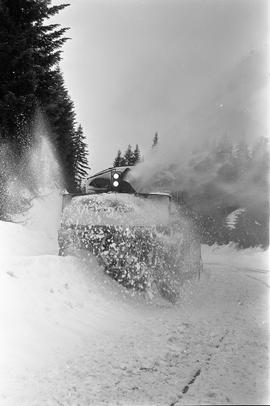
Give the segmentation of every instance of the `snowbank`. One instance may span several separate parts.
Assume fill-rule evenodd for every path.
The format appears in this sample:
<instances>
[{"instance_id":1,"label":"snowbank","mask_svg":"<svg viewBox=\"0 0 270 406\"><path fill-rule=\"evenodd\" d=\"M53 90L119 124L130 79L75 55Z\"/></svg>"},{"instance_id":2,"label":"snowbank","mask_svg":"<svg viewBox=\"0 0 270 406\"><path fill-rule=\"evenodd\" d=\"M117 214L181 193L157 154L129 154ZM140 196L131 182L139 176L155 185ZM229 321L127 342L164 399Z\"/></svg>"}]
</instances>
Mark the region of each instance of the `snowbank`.
<instances>
[{"instance_id":1,"label":"snowbank","mask_svg":"<svg viewBox=\"0 0 270 406\"><path fill-rule=\"evenodd\" d=\"M270 255L269 248L266 250L256 247L257 248L237 249L234 243L231 243L227 245L216 245L216 244L212 246L202 245L202 255L203 263L210 264L223 264L230 265L234 267L239 267L249 269L256 269L269 270L269 265Z\"/></svg>"},{"instance_id":2,"label":"snowbank","mask_svg":"<svg viewBox=\"0 0 270 406\"><path fill-rule=\"evenodd\" d=\"M203 247L204 260L208 262L200 280L186 285L180 303L174 306L164 301L149 302L143 295L132 295L101 271L93 258L89 258L85 261L72 257L62 257L48 254L49 250L55 248L53 235L48 231L15 224L0 222L1 253L0 263L0 402L2 406L67 405L145 405L149 406L169 404L267 404L268 348L267 296L269 287L265 273L245 274L244 259L251 267L251 259L258 265L256 257L260 258L263 254L256 250L246 250L238 260L242 272L236 272L227 264L231 261L237 262L237 252L231 247Z\"/></svg>"},{"instance_id":3,"label":"snowbank","mask_svg":"<svg viewBox=\"0 0 270 406\"><path fill-rule=\"evenodd\" d=\"M0 221L0 257L6 256L31 255L54 254L58 253L57 231L60 224L60 218L62 198L59 192L55 191L45 194L44 192L44 197L34 200L32 207L28 212L13 219L16 223Z\"/></svg>"},{"instance_id":4,"label":"snowbank","mask_svg":"<svg viewBox=\"0 0 270 406\"><path fill-rule=\"evenodd\" d=\"M53 254L57 254L57 247L55 239L51 238L43 231L31 230L20 224L17 224L5 222L0 222L0 257L7 256L32 255Z\"/></svg>"},{"instance_id":5,"label":"snowbank","mask_svg":"<svg viewBox=\"0 0 270 406\"><path fill-rule=\"evenodd\" d=\"M127 316L132 317L132 307L135 312L136 303L130 308L129 301L134 302L133 296L118 284L103 273L93 258L88 257L86 261L71 257L60 257L56 255L49 255L50 251L54 253L56 248L54 239L44 231L31 230L26 226L4 222L0 222L1 253L0 258L0 327L1 331L0 340L0 388L8 388L11 392L14 379L18 379L32 369L39 370L48 365L55 365L75 353L77 348L88 342L94 341L100 336L108 334L112 337L125 320Z\"/></svg>"}]
</instances>

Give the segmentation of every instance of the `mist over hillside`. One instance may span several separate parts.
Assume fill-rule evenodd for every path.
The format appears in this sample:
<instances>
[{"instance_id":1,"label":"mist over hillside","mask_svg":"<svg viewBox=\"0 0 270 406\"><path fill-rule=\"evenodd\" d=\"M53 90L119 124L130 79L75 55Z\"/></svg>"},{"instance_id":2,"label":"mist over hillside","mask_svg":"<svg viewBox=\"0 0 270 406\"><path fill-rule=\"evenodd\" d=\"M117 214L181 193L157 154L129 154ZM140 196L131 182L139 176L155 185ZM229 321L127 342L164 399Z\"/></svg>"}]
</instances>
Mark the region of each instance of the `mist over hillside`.
<instances>
[{"instance_id":1,"label":"mist over hillside","mask_svg":"<svg viewBox=\"0 0 270 406\"><path fill-rule=\"evenodd\" d=\"M249 213L245 211L245 216L251 215L253 220L259 222L263 229L264 240L267 232L265 223L268 217L268 154L267 127L267 54L265 48L251 52L240 60L232 69L220 78L220 82L212 91L211 97L200 106L189 113L182 124L182 131L169 134L165 141L146 155L144 161L135 167L130 178L138 191L145 191L150 189L168 190L172 192L177 192L183 202L196 211L199 216L218 216L220 224L223 228L225 217L238 208L249 208Z\"/></svg>"}]
</instances>

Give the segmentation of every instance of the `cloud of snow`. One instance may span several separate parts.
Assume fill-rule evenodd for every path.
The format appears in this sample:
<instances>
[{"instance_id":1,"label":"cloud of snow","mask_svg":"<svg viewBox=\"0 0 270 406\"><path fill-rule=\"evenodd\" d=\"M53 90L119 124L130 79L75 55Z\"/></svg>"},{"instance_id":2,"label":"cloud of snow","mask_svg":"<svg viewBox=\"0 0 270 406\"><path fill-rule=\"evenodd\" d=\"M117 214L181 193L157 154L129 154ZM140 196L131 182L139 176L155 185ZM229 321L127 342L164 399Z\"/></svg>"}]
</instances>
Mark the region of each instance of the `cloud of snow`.
<instances>
[{"instance_id":1,"label":"cloud of snow","mask_svg":"<svg viewBox=\"0 0 270 406\"><path fill-rule=\"evenodd\" d=\"M66 207L63 213L63 221L65 224L94 225L106 225L143 226L159 224L165 225L169 223L169 202L167 198L154 200L149 198L147 199L138 197L131 194L97 194L95 195L79 196L72 199L71 203Z\"/></svg>"},{"instance_id":2,"label":"cloud of snow","mask_svg":"<svg viewBox=\"0 0 270 406\"><path fill-rule=\"evenodd\" d=\"M26 202L21 212L15 210L11 215L12 221L19 223L25 227L28 231L28 240L20 239L20 231L18 227L18 244L14 241L5 240L3 235L2 253L7 253L11 250L16 256L16 252L23 254L25 248L26 255L31 254L31 245L32 247L32 254L39 253L53 253L57 252L57 231L60 223L60 219L62 200L63 184L61 171L52 142L50 140L50 133L44 117L40 111L37 111L32 130L34 138L33 144L29 150L25 152L19 164L22 174L14 175L16 167L16 161L8 145L5 147L6 153L6 159L3 161L6 167L6 173L9 173L7 180L7 199L6 203L8 212L9 205L19 202Z\"/></svg>"},{"instance_id":3,"label":"cloud of snow","mask_svg":"<svg viewBox=\"0 0 270 406\"><path fill-rule=\"evenodd\" d=\"M62 172L56 154L55 148L50 140L50 131L43 114L38 111L36 117L33 128L34 136L34 144L29 154L29 163L31 170L35 177L35 179L39 192L43 194L49 191L61 188L63 187Z\"/></svg>"},{"instance_id":4,"label":"cloud of snow","mask_svg":"<svg viewBox=\"0 0 270 406\"><path fill-rule=\"evenodd\" d=\"M145 155L144 160L133 169L130 175L130 180L137 191L157 190L186 191L192 196L204 190L211 181L216 187L231 196L231 203L237 203L245 206L247 199L251 201L259 199L265 192L257 180L260 173L256 163L246 172L239 174L238 178L232 182L221 182L218 176L222 163L215 160L210 161L209 157L212 150L222 142L228 140L236 145L243 141L252 147L261 136L267 136L268 125L267 120L267 58L265 50L252 52L221 79L221 83L218 87L213 89L211 97L205 100L204 104L190 113L183 121L181 134L172 130L166 134L161 134L159 144ZM258 155L256 159L260 164L262 156Z\"/></svg>"},{"instance_id":5,"label":"cloud of snow","mask_svg":"<svg viewBox=\"0 0 270 406\"><path fill-rule=\"evenodd\" d=\"M53 239L57 246L57 231L60 224L63 184L61 170L52 143L50 142L48 129L44 119L41 114L38 114L34 130L36 142L34 147L31 152L30 159L30 165L38 187L38 196L32 201L32 206L25 216L25 223L29 229L40 232L46 235L49 239Z\"/></svg>"}]
</instances>

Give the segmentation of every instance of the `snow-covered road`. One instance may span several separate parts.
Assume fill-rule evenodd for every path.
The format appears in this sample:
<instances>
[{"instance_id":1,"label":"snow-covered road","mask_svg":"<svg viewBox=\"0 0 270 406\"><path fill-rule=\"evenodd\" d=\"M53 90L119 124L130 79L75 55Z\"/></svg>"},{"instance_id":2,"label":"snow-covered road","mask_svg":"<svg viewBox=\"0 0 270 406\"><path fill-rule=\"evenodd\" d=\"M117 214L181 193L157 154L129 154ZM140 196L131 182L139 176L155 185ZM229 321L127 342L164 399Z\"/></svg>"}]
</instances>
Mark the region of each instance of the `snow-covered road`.
<instances>
[{"instance_id":1,"label":"snow-covered road","mask_svg":"<svg viewBox=\"0 0 270 406\"><path fill-rule=\"evenodd\" d=\"M229 267L207 266L201 280L186 286L181 302L175 306L160 301L153 304L147 303L140 297L130 298L117 286L108 286L101 290L101 279L94 281L100 288L92 297L86 286L82 293L74 291L66 295L64 289L68 292L68 271L64 276L62 283L44 270L43 286L39 286L39 294L33 293L28 304L22 299L20 310L13 307L13 313L8 310L11 333L16 335L8 338L9 362L5 366L6 387L1 385L1 405L59 405L155 405L200 404L257 404L266 402L268 371L268 327L267 310L268 288L265 272L238 270ZM7 278L15 285L20 278L32 279L32 261L38 262L41 270L41 259L27 258L28 265L22 262L22 270L17 263L12 267L10 263ZM62 258L45 257L50 271L53 261L57 266ZM13 291L9 289L10 306L14 302ZM19 363L11 357L15 354L15 358L21 357ZM14 295L23 293L16 288ZM33 304L32 315L28 312ZM84 281L78 280L77 286Z\"/></svg>"},{"instance_id":2,"label":"snow-covered road","mask_svg":"<svg viewBox=\"0 0 270 406\"><path fill-rule=\"evenodd\" d=\"M105 405L162 406L194 404L266 404L268 400L269 346L269 325L268 314L269 282L267 269L229 264L229 256L226 264L223 257L205 255L205 265L201 279L185 285L179 303L173 305L158 297L152 300L142 295L133 296L115 282L104 276L94 261L86 264L73 257L59 257L55 255L41 255L5 255L0 258L0 315L1 337L0 380L0 405L22 405L27 406L38 405Z\"/></svg>"}]
</instances>

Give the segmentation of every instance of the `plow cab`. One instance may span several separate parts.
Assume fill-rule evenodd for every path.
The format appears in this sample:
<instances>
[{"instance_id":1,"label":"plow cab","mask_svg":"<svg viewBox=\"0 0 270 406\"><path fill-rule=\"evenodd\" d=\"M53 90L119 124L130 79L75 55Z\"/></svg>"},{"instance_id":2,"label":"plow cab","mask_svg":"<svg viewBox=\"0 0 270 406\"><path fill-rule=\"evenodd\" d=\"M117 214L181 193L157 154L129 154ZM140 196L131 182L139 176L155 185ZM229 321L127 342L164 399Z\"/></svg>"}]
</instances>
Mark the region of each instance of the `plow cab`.
<instances>
[{"instance_id":1,"label":"plow cab","mask_svg":"<svg viewBox=\"0 0 270 406\"><path fill-rule=\"evenodd\" d=\"M132 186L126 179L129 168L124 166L119 168L110 168L88 179L86 186L86 193L82 195L64 195L61 227L59 231L59 255L81 255L82 251L95 256L98 262L106 273L126 287L141 290L154 289L173 302L177 298L179 291L185 280L198 276L201 269L200 244L193 231L189 221L183 218L168 193L137 193Z\"/></svg>"}]
</instances>

